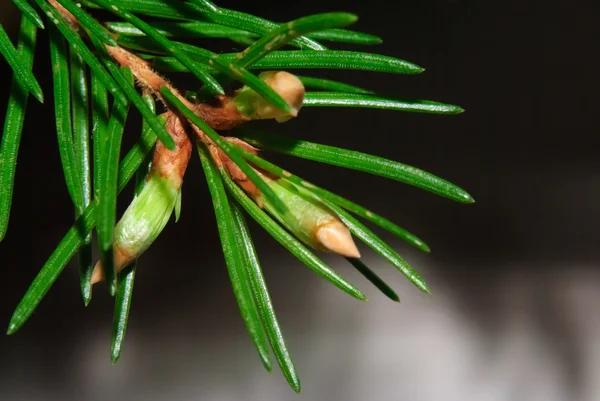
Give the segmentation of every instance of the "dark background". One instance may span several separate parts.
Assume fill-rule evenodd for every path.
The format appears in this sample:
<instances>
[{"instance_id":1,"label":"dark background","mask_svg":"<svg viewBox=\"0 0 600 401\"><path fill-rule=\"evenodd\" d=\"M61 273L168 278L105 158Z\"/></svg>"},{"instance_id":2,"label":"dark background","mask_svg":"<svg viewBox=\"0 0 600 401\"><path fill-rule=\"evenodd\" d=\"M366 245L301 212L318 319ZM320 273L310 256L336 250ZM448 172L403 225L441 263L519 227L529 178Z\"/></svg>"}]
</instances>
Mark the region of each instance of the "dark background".
<instances>
[{"instance_id":1,"label":"dark background","mask_svg":"<svg viewBox=\"0 0 600 401\"><path fill-rule=\"evenodd\" d=\"M298 119L285 124L268 123L263 126L282 134L376 154L430 171L467 189L478 203L464 206L396 182L304 161L272 156L285 167L382 214L425 239L434 251L429 255L419 254L389 235L382 233L426 278L434 295L427 296L410 286L396 270L362 246L363 258L401 293L402 304L389 302L339 259L324 255L333 267L365 289L370 301L362 304L335 289L298 262L255 225L251 226L279 318L304 385L301 395L293 394L276 368L268 375L262 368L244 328L228 282L210 200L197 158L193 157L185 180L181 222L169 225L154 246L141 257L127 338L120 362L112 367L109 358L112 303L104 285L96 285L92 305L84 309L74 266L68 267L20 333L0 339L0 394L6 400L401 400L405 401L502 400L600 400L600 280L597 225L600 221L600 162L593 119L597 104L597 28L598 6L593 1L368 1L236 2L229 0L219 4L282 22L316 12L344 10L361 15L355 29L382 36L384 43L366 50L406 59L427 68L421 76L402 76L351 71L315 71L393 96L415 97L462 105L467 111L460 116L434 116L375 110L306 108ZM38 51L36 72L48 100L44 107L31 100L19 156L12 220L7 238L0 246L0 322L7 325L13 310L35 275L69 227L72 211L62 176L53 123L48 52ZM0 6L1 22L15 35L19 18L8 0ZM6 64L1 65L4 78L0 107L5 110L9 73ZM47 47L42 33L39 47Z\"/></svg>"}]
</instances>

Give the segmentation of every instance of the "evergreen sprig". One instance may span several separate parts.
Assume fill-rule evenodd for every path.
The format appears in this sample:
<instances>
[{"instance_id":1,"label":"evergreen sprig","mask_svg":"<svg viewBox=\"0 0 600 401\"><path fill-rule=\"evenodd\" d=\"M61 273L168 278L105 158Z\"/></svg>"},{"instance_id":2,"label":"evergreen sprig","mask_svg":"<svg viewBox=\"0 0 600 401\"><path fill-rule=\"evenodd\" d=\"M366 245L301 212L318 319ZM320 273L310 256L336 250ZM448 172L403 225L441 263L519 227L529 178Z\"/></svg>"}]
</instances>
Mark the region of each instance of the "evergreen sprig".
<instances>
[{"instance_id":1,"label":"evergreen sprig","mask_svg":"<svg viewBox=\"0 0 600 401\"><path fill-rule=\"evenodd\" d=\"M300 392L300 381L278 322L253 242L247 227L244 211L298 259L326 280L359 300L367 299L361 290L324 263L314 251L330 250L344 256L362 275L393 301L400 301L393 289L360 260L351 238L351 233L391 263L422 291L430 292L423 278L392 248L356 218L353 214L397 235L422 251L430 252L424 241L376 213L315 185L259 156L254 147L363 172L402 182L461 203L475 202L465 190L421 169L372 155L245 128L233 129L233 138L221 134L255 119L274 118L281 122L296 116L300 107L355 107L437 114L459 114L464 110L457 106L433 101L392 98L344 82L313 76L282 76L303 92L290 95L271 71L255 75L255 70L342 69L413 75L424 71L416 64L385 55L325 47L321 42L372 45L382 42L377 36L345 29L358 18L349 13L324 13L281 23L221 7L207 0L70 0L12 0L23 14L16 46L0 25L0 51L13 72L0 150L0 242L7 234L20 138L27 113L28 94L43 102L42 90L32 71L39 29L46 29L50 47L57 142L67 190L73 203L74 223L34 280L14 312L7 332L12 335L27 321L71 259L79 253L80 285L85 306L92 300L92 283L105 278L115 302L111 358L116 363L122 352L134 286L137 258L157 237L173 212L178 220L181 204L181 182L191 150L190 139L194 137L212 200L228 272L241 315L264 366L271 370L271 349L289 385ZM131 243L123 243L117 222L116 201L119 193L136 174L135 196L120 225L152 216L153 227L134 226ZM131 135L126 128L130 105L139 111L144 121L139 140L121 161L123 135ZM226 38L248 47L240 52L219 54L186 41L200 38L209 46L211 38ZM206 86L199 91L173 87L161 74L186 71ZM327 219L337 238L351 243L333 245L315 216ZM101 261L94 267L91 258L91 231L96 228ZM225 92L233 81L245 87L229 95ZM168 156L184 167L169 171ZM154 98L160 99L165 112L158 116ZM304 93L304 86L318 90Z\"/></svg>"}]
</instances>

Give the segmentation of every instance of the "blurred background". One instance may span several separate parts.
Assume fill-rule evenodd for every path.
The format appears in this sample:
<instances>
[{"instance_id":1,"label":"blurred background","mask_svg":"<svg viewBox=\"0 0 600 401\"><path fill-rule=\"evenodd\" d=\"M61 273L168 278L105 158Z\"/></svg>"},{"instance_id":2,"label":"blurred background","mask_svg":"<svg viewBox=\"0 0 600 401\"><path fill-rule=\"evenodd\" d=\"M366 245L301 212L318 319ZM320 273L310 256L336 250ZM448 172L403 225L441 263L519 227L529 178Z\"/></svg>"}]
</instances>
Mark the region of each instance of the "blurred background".
<instances>
[{"instance_id":1,"label":"blurred background","mask_svg":"<svg viewBox=\"0 0 600 401\"><path fill-rule=\"evenodd\" d=\"M315 71L322 76L343 80L392 96L423 98L461 105L467 112L458 116L433 116L374 110L310 108L287 124L267 123L262 127L286 135L387 157L432 172L468 190L478 202L464 206L403 184L360 173L272 155L281 165L378 212L424 239L433 249L429 256L417 252L386 233L381 233L426 279L434 295L428 296L411 287L399 272L364 246L363 259L400 293L401 304L390 302L339 258L323 255L325 261L367 292L369 302L356 301L316 276L255 225L251 227L280 322L304 385L300 396L290 390L278 369L265 373L250 341L235 302L222 256L211 203L198 159L192 157L183 189L182 220L169 225L155 244L140 260L126 342L118 365L110 365L112 301L104 285L96 285L92 305L83 308L75 266L67 268L27 324L16 335L0 337L0 393L5 400L250 400L555 401L600 400L600 265L598 225L600 221L600 165L592 122L596 108L597 71L590 54L597 49L597 4L587 0L562 1L510 0L501 2L448 0L346 2L331 0L292 2L222 0L219 4L281 22L324 11L349 11L361 15L354 29L382 36L384 43L365 50L409 60L427 68L419 77L348 71ZM70 225L73 213L62 176L53 123L49 63L45 34L41 36L36 73L47 96L46 106L30 101L31 118L25 125L19 157L12 220L6 240L0 246L0 325L5 325L28 286ZM10 1L0 4L0 20L15 38L19 17ZM3 83L0 110L7 106L9 68L2 62ZM129 203L129 189L122 198L122 209ZM126 143L132 143L138 134L132 129Z\"/></svg>"}]
</instances>

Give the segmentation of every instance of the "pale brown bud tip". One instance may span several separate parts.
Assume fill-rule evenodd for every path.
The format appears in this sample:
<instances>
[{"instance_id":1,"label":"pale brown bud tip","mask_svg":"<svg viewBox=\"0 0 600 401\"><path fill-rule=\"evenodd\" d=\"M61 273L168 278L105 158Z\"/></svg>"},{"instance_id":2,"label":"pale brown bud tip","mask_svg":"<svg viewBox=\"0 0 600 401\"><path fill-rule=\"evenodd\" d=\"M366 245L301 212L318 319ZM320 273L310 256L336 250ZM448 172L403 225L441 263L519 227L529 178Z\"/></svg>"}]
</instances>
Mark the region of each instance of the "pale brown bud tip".
<instances>
[{"instance_id":1,"label":"pale brown bud tip","mask_svg":"<svg viewBox=\"0 0 600 401\"><path fill-rule=\"evenodd\" d=\"M338 220L333 220L321 226L317 229L316 236L317 240L321 243L323 247L333 252L346 257L355 258L360 258L360 254L354 242L351 234L347 227L343 223Z\"/></svg>"},{"instance_id":2,"label":"pale brown bud tip","mask_svg":"<svg viewBox=\"0 0 600 401\"><path fill-rule=\"evenodd\" d=\"M264 111L265 114L272 114L278 122L284 122L298 115L298 112L302 106L304 98L305 90L304 86L300 80L294 75L285 71L267 71L260 74L261 78L289 104L291 110L289 115L281 115L273 110L269 113ZM265 110L270 107L265 106Z\"/></svg>"},{"instance_id":3,"label":"pale brown bud tip","mask_svg":"<svg viewBox=\"0 0 600 401\"><path fill-rule=\"evenodd\" d=\"M104 280L104 274L101 263L99 260L95 265L92 275L91 279L91 283L92 285Z\"/></svg>"}]
</instances>

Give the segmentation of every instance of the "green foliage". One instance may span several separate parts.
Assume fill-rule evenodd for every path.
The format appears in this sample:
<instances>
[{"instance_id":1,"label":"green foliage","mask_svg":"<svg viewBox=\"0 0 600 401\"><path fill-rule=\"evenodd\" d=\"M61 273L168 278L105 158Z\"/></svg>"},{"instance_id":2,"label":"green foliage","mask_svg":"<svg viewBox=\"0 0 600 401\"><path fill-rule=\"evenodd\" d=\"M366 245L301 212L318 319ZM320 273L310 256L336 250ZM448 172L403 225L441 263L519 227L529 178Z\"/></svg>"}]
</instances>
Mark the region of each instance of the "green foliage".
<instances>
[{"instance_id":1,"label":"green foliage","mask_svg":"<svg viewBox=\"0 0 600 401\"><path fill-rule=\"evenodd\" d=\"M73 15L79 21L80 25L92 35L103 42L105 44L111 46L117 46L117 45L110 33L91 16L71 0L55 0Z\"/></svg>"},{"instance_id":2,"label":"green foliage","mask_svg":"<svg viewBox=\"0 0 600 401\"><path fill-rule=\"evenodd\" d=\"M8 62L13 70L15 77L22 86L28 89L30 93L34 95L42 104L43 102L43 94L40 86L35 77L25 63L19 56L18 51L14 47L3 27L0 24L0 52Z\"/></svg>"},{"instance_id":3,"label":"green foliage","mask_svg":"<svg viewBox=\"0 0 600 401\"><path fill-rule=\"evenodd\" d=\"M115 303L111 349L111 359L113 363L116 363L120 357L121 351L123 346L132 299L137 260L132 263L119 275L117 291L115 298ZM136 172L134 198L140 194L145 184L145 179L151 167L152 154L149 151L145 159ZM152 137L152 131L148 124L145 120L142 129L142 137ZM155 110L155 105L153 99L147 94L144 99L152 110ZM86 282L90 282L89 276Z\"/></svg>"},{"instance_id":4,"label":"green foliage","mask_svg":"<svg viewBox=\"0 0 600 401\"><path fill-rule=\"evenodd\" d=\"M325 92L308 92L305 97L304 104L305 107L319 106L324 107L353 107L370 108L437 114L461 114L464 110L458 106L423 100L408 100L392 99L370 95L351 93Z\"/></svg>"},{"instance_id":5,"label":"green foliage","mask_svg":"<svg viewBox=\"0 0 600 401\"><path fill-rule=\"evenodd\" d=\"M233 28L214 23L198 21L153 21L149 23L162 34L167 37L194 38L228 38L234 41L239 41L245 43L252 42L261 35L240 29ZM359 32L355 32L341 29L328 29L309 33L305 36L311 38L342 43L349 43L363 45L372 45L381 43L382 41L379 37ZM105 24L109 30L120 35L144 36L143 32L133 26L132 24L120 22L109 22Z\"/></svg>"},{"instance_id":6,"label":"green foliage","mask_svg":"<svg viewBox=\"0 0 600 401\"><path fill-rule=\"evenodd\" d=\"M94 73L98 75L104 86L115 96L122 96L116 83L102 66L98 58L90 51L81 38L56 10L43 0L35 0L38 5L48 18L50 23L55 25L64 37L70 44L80 55L89 66Z\"/></svg>"},{"instance_id":7,"label":"green foliage","mask_svg":"<svg viewBox=\"0 0 600 401\"><path fill-rule=\"evenodd\" d=\"M67 43L60 33L54 26L50 26L49 30L50 38L50 53L51 57L54 88L54 98L56 129L60 155L68 191L77 213L81 214L83 210L83 187L82 182L79 177L79 172L75 158L74 143L71 120L71 92L69 70L69 56Z\"/></svg>"},{"instance_id":8,"label":"green foliage","mask_svg":"<svg viewBox=\"0 0 600 401\"><path fill-rule=\"evenodd\" d=\"M405 183L453 200L463 203L474 203L473 198L464 190L449 182L420 169L383 158L356 151L299 140L280 135L245 128L236 130L236 136L258 147L297 157L360 171Z\"/></svg>"},{"instance_id":9,"label":"green foliage","mask_svg":"<svg viewBox=\"0 0 600 401\"><path fill-rule=\"evenodd\" d=\"M265 367L269 372L272 368L270 357L270 353L259 316L256 304L246 269L242 243L239 230L236 226L230 202L221 178L217 169L206 154L205 150L200 150L201 160L209 189L211 194L224 255L234 293L244 321L252 340Z\"/></svg>"},{"instance_id":10,"label":"green foliage","mask_svg":"<svg viewBox=\"0 0 600 401\"><path fill-rule=\"evenodd\" d=\"M244 67L250 66L271 52L287 44L296 38L310 32L322 30L330 28L341 27L354 23L357 19L355 15L344 13L330 13L301 18L282 25L263 36L242 52L237 64Z\"/></svg>"},{"instance_id":11,"label":"green foliage","mask_svg":"<svg viewBox=\"0 0 600 401\"><path fill-rule=\"evenodd\" d=\"M116 223L117 178L121 144L130 105L128 101L121 102L117 99L114 103L107 130L105 132L106 136L100 138L101 146L102 171L97 198L98 202L97 219L97 229L100 257L105 273L111 295L115 295L117 279L113 258L113 241L114 227ZM123 67L122 72L129 83L133 85L133 77L129 68Z\"/></svg>"},{"instance_id":12,"label":"green foliage","mask_svg":"<svg viewBox=\"0 0 600 401\"><path fill-rule=\"evenodd\" d=\"M303 76L297 76L306 87L327 90L338 92L349 93L368 94L372 94L372 91L338 81L320 78Z\"/></svg>"},{"instance_id":13,"label":"green foliage","mask_svg":"<svg viewBox=\"0 0 600 401\"><path fill-rule=\"evenodd\" d=\"M24 324L34 311L50 288L80 247L84 245L85 239L96 224L97 200L94 200L86 209L82 215L77 219L40 271L16 309L11 319L7 333L12 335ZM145 133L124 158L120 164L117 184L119 193L130 180L138 169L156 141L155 133Z\"/></svg>"},{"instance_id":14,"label":"green foliage","mask_svg":"<svg viewBox=\"0 0 600 401\"><path fill-rule=\"evenodd\" d=\"M424 69L412 63L392 57L376 54L352 51L336 50L313 51L309 50L298 51L294 50L276 51L255 62L249 69L333 69L337 70L344 69L402 74L420 74ZM161 71L174 72L184 72L188 71L185 66L172 57L153 57L146 57L152 61L154 67ZM156 52L156 48L152 48L147 41L143 41L144 38L128 38L124 37L119 39L119 43L123 46L144 51L151 51ZM185 45L180 48L193 57L197 51L195 46ZM225 53L220 56L226 60L236 60L238 53Z\"/></svg>"},{"instance_id":15,"label":"green foliage","mask_svg":"<svg viewBox=\"0 0 600 401\"><path fill-rule=\"evenodd\" d=\"M138 92L132 82L127 80L123 75L116 64L112 60L102 46L96 43L96 47L100 54L101 59L106 68L114 78L123 92L125 97L115 97L123 102L127 99L135 106L142 116L144 120L148 123L154 132L165 146L171 150L175 150L175 144L171 136L166 130L153 111L149 107ZM102 86L106 87L102 79L98 75L98 78Z\"/></svg>"},{"instance_id":16,"label":"green foliage","mask_svg":"<svg viewBox=\"0 0 600 401\"><path fill-rule=\"evenodd\" d=\"M400 302L400 299L396 292L386 283L360 259L354 258L346 258L360 273L376 287L385 295L393 301Z\"/></svg>"},{"instance_id":17,"label":"green foliage","mask_svg":"<svg viewBox=\"0 0 600 401\"><path fill-rule=\"evenodd\" d=\"M45 28L42 20L33 7L25 0L13 0L13 2L20 10L25 18L27 18L32 24L41 29Z\"/></svg>"},{"instance_id":18,"label":"green foliage","mask_svg":"<svg viewBox=\"0 0 600 401\"><path fill-rule=\"evenodd\" d=\"M240 241L246 268L260 316L261 321L268 337L269 342L274 352L277 361L285 377L292 388L296 391L300 391L300 381L283 336L271 301L269 293L247 225L239 205L233 204L232 211L234 216L236 233Z\"/></svg>"},{"instance_id":19,"label":"green foliage","mask_svg":"<svg viewBox=\"0 0 600 401\"><path fill-rule=\"evenodd\" d=\"M0 51L13 72L0 151L0 241L5 237L9 220L19 144L26 115L29 93L43 102L42 90L32 71L38 28L47 28L52 66L57 142L67 190L73 203L74 224L46 262L14 312L7 333L13 334L27 321L71 259L79 252L80 285L85 305L92 300L91 232L96 227L101 261L115 302L111 354L114 363L122 353L136 274L135 262L119 273L114 270L113 255L117 195L136 173L136 195L141 190L152 159L151 150L158 139L170 150L175 150L175 142L165 127L165 118L157 115L152 96L137 89L131 70L111 57L105 45L127 48L161 73L188 72L206 86L197 92L182 90L189 98L205 100L217 94L224 94L232 81L245 85L277 109L290 113L290 104L251 71L271 69L343 69L413 75L424 71L419 65L381 54L327 48L318 41L370 45L382 42L377 36L344 29L357 20L356 15L338 12L303 17L283 24L218 6L207 0L84 0L80 7L72 0L56 0L76 17L80 30L47 0L13 0L23 14L16 48L0 25ZM287 381L295 391L300 391L300 381L283 337L242 209L295 257L327 281L359 300L367 299L361 290L337 273L267 213L231 179L222 165L216 163L203 142L197 146L213 205L227 267L241 315L264 366L271 370L271 348ZM387 260L421 290L430 292L424 280L399 254L351 214L368 220L427 253L430 248L419 238L372 211L317 186L222 138L212 127L165 85L153 94L198 129L240 169L281 217L294 218L288 208L261 176L265 171L302 197L323 206L347 226L350 232ZM233 134L252 145L292 156L365 172L402 182L461 203L474 203L473 197L459 187L420 169L368 154L247 129L237 129ZM321 91L305 93L303 107L355 107L438 114L459 114L461 107L432 101L391 98L336 80L299 76L304 85ZM132 104L143 118L142 136L120 163L123 135L133 135L127 128L127 115ZM200 38L210 44L209 38L227 38L247 46L243 52L219 54L185 41ZM359 259L348 258L349 262L387 297L398 302L399 296L373 271ZM179 219L181 196L180 191L174 216Z\"/></svg>"},{"instance_id":20,"label":"green foliage","mask_svg":"<svg viewBox=\"0 0 600 401\"><path fill-rule=\"evenodd\" d=\"M75 163L82 190L82 203L76 206L75 218L76 218L90 205L92 198L91 167L90 156L89 108L89 91L86 65L76 51L70 48L70 67L72 114L73 138L73 151L75 158ZM92 261L92 252L91 235L88 236L79 252L80 283L85 304L87 305L91 298L91 287L90 280L93 266Z\"/></svg>"},{"instance_id":21,"label":"green foliage","mask_svg":"<svg viewBox=\"0 0 600 401\"><path fill-rule=\"evenodd\" d=\"M7 231L11 209L18 151L28 102L29 90L22 83L16 73L12 80L0 150L0 242L4 239ZM22 17L20 33L17 48L18 55L22 63L28 70L32 69L37 39L37 28L26 16Z\"/></svg>"}]
</instances>

